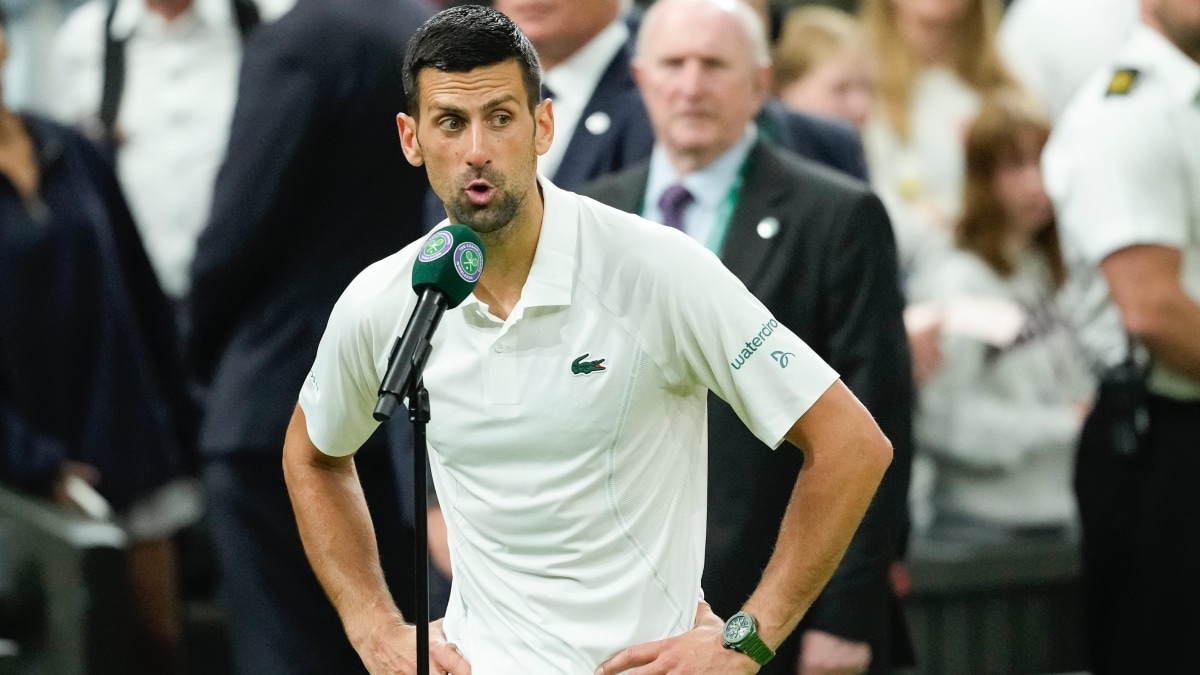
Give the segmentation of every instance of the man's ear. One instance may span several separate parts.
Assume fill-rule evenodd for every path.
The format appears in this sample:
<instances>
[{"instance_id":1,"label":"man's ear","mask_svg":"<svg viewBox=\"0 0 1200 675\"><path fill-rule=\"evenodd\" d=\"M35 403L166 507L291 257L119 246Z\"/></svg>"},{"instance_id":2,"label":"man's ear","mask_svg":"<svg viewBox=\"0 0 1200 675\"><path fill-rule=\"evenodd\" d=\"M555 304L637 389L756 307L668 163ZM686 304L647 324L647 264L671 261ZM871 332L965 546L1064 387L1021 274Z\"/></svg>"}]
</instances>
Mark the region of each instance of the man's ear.
<instances>
[{"instance_id":1,"label":"man's ear","mask_svg":"<svg viewBox=\"0 0 1200 675\"><path fill-rule=\"evenodd\" d=\"M416 118L404 113L398 113L397 118L397 124L402 150L408 162L414 166L422 166L424 162L423 154L417 136L417 128L418 124Z\"/></svg>"},{"instance_id":2,"label":"man's ear","mask_svg":"<svg viewBox=\"0 0 1200 675\"><path fill-rule=\"evenodd\" d=\"M534 108L535 134L535 150L539 156L548 151L552 143L554 134L554 113L552 100L547 98Z\"/></svg>"}]
</instances>

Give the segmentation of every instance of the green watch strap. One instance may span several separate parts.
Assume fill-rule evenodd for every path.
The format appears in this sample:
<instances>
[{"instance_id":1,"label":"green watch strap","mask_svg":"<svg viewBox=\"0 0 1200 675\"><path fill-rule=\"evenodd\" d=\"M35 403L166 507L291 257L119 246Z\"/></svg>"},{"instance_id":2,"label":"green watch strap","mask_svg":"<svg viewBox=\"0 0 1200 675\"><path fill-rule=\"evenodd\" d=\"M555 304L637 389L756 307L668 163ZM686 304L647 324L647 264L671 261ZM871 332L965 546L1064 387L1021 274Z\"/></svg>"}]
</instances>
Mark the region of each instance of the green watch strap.
<instances>
[{"instance_id":1,"label":"green watch strap","mask_svg":"<svg viewBox=\"0 0 1200 675\"><path fill-rule=\"evenodd\" d=\"M761 639L755 632L743 639L735 648L750 657L761 666L766 664L774 657L774 653Z\"/></svg>"},{"instance_id":2,"label":"green watch strap","mask_svg":"<svg viewBox=\"0 0 1200 675\"><path fill-rule=\"evenodd\" d=\"M725 647L738 651L748 656L761 666L769 662L776 654L764 643L758 633L758 623L754 616L744 612L738 612L726 622L726 637L723 642ZM733 643L728 640L730 627L739 624L738 628L731 633L735 635L742 630L748 631Z\"/></svg>"}]
</instances>

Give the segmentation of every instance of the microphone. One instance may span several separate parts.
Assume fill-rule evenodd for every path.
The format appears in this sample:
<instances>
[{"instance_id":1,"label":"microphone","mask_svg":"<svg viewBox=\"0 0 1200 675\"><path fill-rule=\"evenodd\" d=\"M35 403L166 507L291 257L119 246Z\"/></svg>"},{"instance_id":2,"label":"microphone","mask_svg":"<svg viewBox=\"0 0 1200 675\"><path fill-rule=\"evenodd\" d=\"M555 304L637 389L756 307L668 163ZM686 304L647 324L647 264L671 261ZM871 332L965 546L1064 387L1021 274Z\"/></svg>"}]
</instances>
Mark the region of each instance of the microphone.
<instances>
[{"instance_id":1,"label":"microphone","mask_svg":"<svg viewBox=\"0 0 1200 675\"><path fill-rule=\"evenodd\" d=\"M483 272L484 256L482 243L473 230L462 224L451 224L430 234L422 245L412 270L412 286L418 300L403 334L395 340L390 356L388 368L381 383L373 416L376 421L388 421L400 401L420 379L430 350L432 337L445 311L456 307L470 295Z\"/></svg>"}]
</instances>

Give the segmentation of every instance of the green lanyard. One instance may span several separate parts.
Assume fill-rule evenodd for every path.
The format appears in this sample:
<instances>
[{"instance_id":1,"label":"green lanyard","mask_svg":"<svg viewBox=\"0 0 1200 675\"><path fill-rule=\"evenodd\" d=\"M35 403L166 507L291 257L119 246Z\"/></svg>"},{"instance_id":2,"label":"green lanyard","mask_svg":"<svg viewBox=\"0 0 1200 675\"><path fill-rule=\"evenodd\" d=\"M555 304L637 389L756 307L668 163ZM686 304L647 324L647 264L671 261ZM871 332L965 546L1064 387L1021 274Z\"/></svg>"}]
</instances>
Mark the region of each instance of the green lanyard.
<instances>
[{"instance_id":1,"label":"green lanyard","mask_svg":"<svg viewBox=\"0 0 1200 675\"><path fill-rule=\"evenodd\" d=\"M734 181L717 209L716 218L713 228L704 244L710 251L719 256L722 251L734 211L738 202L752 151L747 156L738 171ZM647 212L645 198L641 211L643 215Z\"/></svg>"}]
</instances>

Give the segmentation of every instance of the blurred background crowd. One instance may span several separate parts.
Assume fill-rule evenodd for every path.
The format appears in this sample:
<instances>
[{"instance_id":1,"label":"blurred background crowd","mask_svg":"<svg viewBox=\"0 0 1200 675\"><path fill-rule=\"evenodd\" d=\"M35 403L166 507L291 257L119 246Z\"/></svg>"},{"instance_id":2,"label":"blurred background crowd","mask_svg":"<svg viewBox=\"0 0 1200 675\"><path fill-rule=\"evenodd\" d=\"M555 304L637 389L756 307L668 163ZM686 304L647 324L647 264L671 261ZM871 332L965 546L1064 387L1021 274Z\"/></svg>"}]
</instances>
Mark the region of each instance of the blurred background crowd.
<instances>
[{"instance_id":1,"label":"blurred background crowd","mask_svg":"<svg viewBox=\"0 0 1200 675\"><path fill-rule=\"evenodd\" d=\"M230 668L245 673L341 672L355 657L303 556L279 466L283 432L333 302L357 270L414 240L443 218L421 171L405 164L393 119L405 107L398 67L408 35L442 3L413 0L2 0L0 126L0 480L8 489L117 526L128 536L124 557L135 610L127 632L147 673L202 672L189 645L188 603L212 601L228 634ZM1172 454L1199 456L1200 380L1195 332L1200 314L1200 131L1200 2L1188 0L746 0L762 20L769 41L770 84L754 122L758 136L794 157L867 187L887 211L905 334L895 351L907 367L901 396L882 396L877 418L893 416L913 447L892 468L898 531L876 544L901 610L914 581L908 573L914 542L956 555L1050 541L1081 553L1087 586L1157 576L1190 605L1181 630L1196 628L1197 499L1185 482L1191 464L1158 463ZM555 101L556 140L538 168L561 187L585 192L601 177L650 161L662 134L652 83L633 80L640 20L650 3L627 0L494 0L528 34L543 61L545 94ZM381 428L358 465L377 524L385 568L403 610L412 607L411 440L403 423ZM1124 367L1134 408L1131 451L1114 466L1083 466L1086 431L1115 439L1114 373ZM880 610L889 648L851 630L847 642L872 644L871 673L936 672L911 645L903 614ZM1169 656L1166 668L1130 669L1106 645L1125 639L1125 623L1101 621L1103 606L1088 607L1086 662L1093 672L1198 672ZM435 501L429 512L435 616L452 573ZM1163 612L1159 589L1138 587L1120 614ZM733 105L693 82L670 94ZM792 661L780 673L843 672ZM769 241L781 222L760 220L757 235ZM17 636L10 617L0 617L0 638ZM1174 129L1165 140L1143 135L1156 126ZM0 597L11 583L0 554ZM849 353L847 369L871 356ZM1124 260L1129 246L1150 256ZM1126 508L1147 519L1123 521Z\"/></svg>"}]
</instances>

